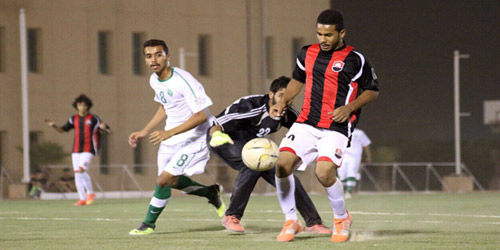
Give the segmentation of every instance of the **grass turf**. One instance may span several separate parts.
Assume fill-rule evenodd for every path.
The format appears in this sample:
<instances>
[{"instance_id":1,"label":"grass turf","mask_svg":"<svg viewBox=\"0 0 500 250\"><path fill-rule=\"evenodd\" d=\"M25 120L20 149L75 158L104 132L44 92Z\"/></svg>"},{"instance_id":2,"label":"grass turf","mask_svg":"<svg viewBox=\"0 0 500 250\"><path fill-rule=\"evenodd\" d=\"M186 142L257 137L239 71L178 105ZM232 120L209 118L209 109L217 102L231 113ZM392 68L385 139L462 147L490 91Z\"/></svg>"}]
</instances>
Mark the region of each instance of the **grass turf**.
<instances>
[{"instance_id":1,"label":"grass turf","mask_svg":"<svg viewBox=\"0 0 500 250\"><path fill-rule=\"evenodd\" d=\"M353 218L352 235L348 243L331 243L328 236L300 233L292 243L280 243L275 240L284 220L277 198L273 196L252 196L242 222L246 230L246 234L236 234L225 231L211 206L202 198L190 196L173 197L160 217L154 234L145 236L129 236L128 232L139 225L144 218L149 199L113 199L97 200L91 206L81 207L72 207L74 201L14 200L0 201L0 249L201 249L300 249L374 249L497 249L500 245L500 193L473 193L459 194L436 193L432 194L382 194L358 195L346 202ZM327 226L332 226L332 212L326 196L313 194L312 198ZM228 204L229 197L223 197Z\"/></svg>"}]
</instances>

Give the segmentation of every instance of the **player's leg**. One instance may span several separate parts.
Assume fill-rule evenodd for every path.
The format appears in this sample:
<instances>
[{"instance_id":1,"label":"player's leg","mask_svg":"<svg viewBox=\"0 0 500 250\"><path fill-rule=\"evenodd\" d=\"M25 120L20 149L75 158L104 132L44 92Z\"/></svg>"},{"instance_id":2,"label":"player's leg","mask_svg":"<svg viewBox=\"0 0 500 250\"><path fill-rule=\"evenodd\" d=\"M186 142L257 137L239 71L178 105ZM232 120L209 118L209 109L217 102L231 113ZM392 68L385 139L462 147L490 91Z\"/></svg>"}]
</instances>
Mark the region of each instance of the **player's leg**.
<instances>
[{"instance_id":1,"label":"player's leg","mask_svg":"<svg viewBox=\"0 0 500 250\"><path fill-rule=\"evenodd\" d=\"M360 159L355 159L352 163L348 171L348 177L346 183L346 189L347 187L346 193L350 193L352 195L354 192L356 188L360 175L360 167L361 163Z\"/></svg>"},{"instance_id":2,"label":"player's leg","mask_svg":"<svg viewBox=\"0 0 500 250\"><path fill-rule=\"evenodd\" d=\"M344 157L341 164L342 167L338 168L337 171L337 179L342 182L345 193L345 198L351 198L351 193L348 191L350 190L348 187L348 180L349 172L348 172L351 167L350 161L346 158L348 157Z\"/></svg>"},{"instance_id":3,"label":"player's leg","mask_svg":"<svg viewBox=\"0 0 500 250\"><path fill-rule=\"evenodd\" d=\"M262 173L245 167L239 171L235 181L235 185L232 193L230 203L228 208L225 213L226 216L233 216L239 220L242 218L252 192L261 174Z\"/></svg>"},{"instance_id":4,"label":"player's leg","mask_svg":"<svg viewBox=\"0 0 500 250\"><path fill-rule=\"evenodd\" d=\"M315 206L298 178L295 175L295 187L296 185L295 193L296 207L299 212L304 219L306 226L306 232L316 233L321 234L331 234L332 232L329 228L322 224L322 220ZM262 172L263 179L276 188L275 172L275 168Z\"/></svg>"},{"instance_id":5,"label":"player's leg","mask_svg":"<svg viewBox=\"0 0 500 250\"><path fill-rule=\"evenodd\" d=\"M175 148L172 158L166 166L164 170L174 175L180 177L172 184L172 188L180 190L189 195L194 195L207 198L209 203L213 205L218 216L223 217L225 209L225 205L221 197L222 186L215 184L208 186L201 184L188 177L197 174L202 174L205 170L205 168L210 157L207 145L204 139L200 139L186 146L184 146Z\"/></svg>"},{"instance_id":6,"label":"player's leg","mask_svg":"<svg viewBox=\"0 0 500 250\"><path fill-rule=\"evenodd\" d=\"M296 212L295 189L295 179L293 174L294 166L299 162L299 158L293 153L286 151L282 151L277 162L275 179L276 185L276 190L282 211L285 215L285 223L281 232L276 239L279 241L285 242L293 240L295 235L301 231L302 231L302 227L300 223Z\"/></svg>"},{"instance_id":7,"label":"player's leg","mask_svg":"<svg viewBox=\"0 0 500 250\"><path fill-rule=\"evenodd\" d=\"M72 160L73 168L74 172L75 184L79 198L79 199L75 204L74 202L74 206L79 206L86 205L86 196L84 184L84 178L82 174L81 175L80 161L80 157L81 153L72 153Z\"/></svg>"},{"instance_id":8,"label":"player's leg","mask_svg":"<svg viewBox=\"0 0 500 250\"><path fill-rule=\"evenodd\" d=\"M156 226L156 222L161 213L167 204L171 196L171 188L172 184L178 180L178 176L175 176L163 170L156 180L155 191L149 205L147 213L145 219L139 227L129 232L129 235L145 235L153 233ZM159 154L158 158L158 162L165 161L166 155Z\"/></svg>"},{"instance_id":9,"label":"player's leg","mask_svg":"<svg viewBox=\"0 0 500 250\"><path fill-rule=\"evenodd\" d=\"M276 167L276 174L275 178L277 195L283 212L285 215L286 221L280 234L277 238L278 241L289 241L293 240L296 234L302 231L302 227L298 219L296 211L295 190L295 179L293 172L297 166L301 170L306 170L308 163L316 156L316 130L311 126L299 123L294 123L280 144L280 153Z\"/></svg>"},{"instance_id":10,"label":"player's leg","mask_svg":"<svg viewBox=\"0 0 500 250\"><path fill-rule=\"evenodd\" d=\"M336 242L342 242L347 240L349 236L349 231L352 219L345 207L343 184L337 179L336 174L337 167L341 164L343 155L347 146L347 137L337 132L332 131L328 131L324 132L324 136L318 141L318 157L315 172L318 181L325 187L334 215L334 226L331 241Z\"/></svg>"},{"instance_id":11,"label":"player's leg","mask_svg":"<svg viewBox=\"0 0 500 250\"><path fill-rule=\"evenodd\" d=\"M232 168L239 171L235 181L235 185L232 193L229 206L225 213L222 223L228 230L236 232L244 232L243 226L241 226L240 221L243 215L249 200L250 196L261 173L250 169L243 163L241 156L241 151L246 142L239 140L234 140L234 144L225 144L218 147L210 147L210 150L222 159ZM273 183L274 181L274 171L273 173Z\"/></svg>"},{"instance_id":12,"label":"player's leg","mask_svg":"<svg viewBox=\"0 0 500 250\"><path fill-rule=\"evenodd\" d=\"M93 189L92 182L90 175L88 173L93 155L93 154L85 152L84 153L80 153L79 161L80 171L83 181L83 185L85 189L86 193L86 205L90 205L94 202L95 194Z\"/></svg>"}]
</instances>

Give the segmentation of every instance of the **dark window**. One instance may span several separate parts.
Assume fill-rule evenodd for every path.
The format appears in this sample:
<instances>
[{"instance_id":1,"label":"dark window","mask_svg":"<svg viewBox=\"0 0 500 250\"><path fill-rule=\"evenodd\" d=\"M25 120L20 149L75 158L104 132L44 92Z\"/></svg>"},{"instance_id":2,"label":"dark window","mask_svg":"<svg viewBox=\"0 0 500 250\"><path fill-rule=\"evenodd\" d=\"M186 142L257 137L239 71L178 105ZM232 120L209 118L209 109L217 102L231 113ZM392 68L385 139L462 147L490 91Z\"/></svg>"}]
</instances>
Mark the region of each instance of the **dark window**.
<instances>
[{"instance_id":1,"label":"dark window","mask_svg":"<svg viewBox=\"0 0 500 250\"><path fill-rule=\"evenodd\" d=\"M99 148L100 160L100 172L103 174L108 174L109 172L109 134L105 133L101 133L100 136L100 140L99 144L100 144Z\"/></svg>"},{"instance_id":2,"label":"dark window","mask_svg":"<svg viewBox=\"0 0 500 250\"><path fill-rule=\"evenodd\" d=\"M292 69L295 68L296 62L297 57L300 49L304 46L304 39L302 38L293 38L292 41Z\"/></svg>"},{"instance_id":3,"label":"dark window","mask_svg":"<svg viewBox=\"0 0 500 250\"><path fill-rule=\"evenodd\" d=\"M274 41L273 37L266 37L265 40L265 60L266 66L265 64L266 76L268 78L274 78Z\"/></svg>"},{"instance_id":4,"label":"dark window","mask_svg":"<svg viewBox=\"0 0 500 250\"><path fill-rule=\"evenodd\" d=\"M27 30L27 37L28 67L29 72L40 72L40 68L41 48L40 50L41 43L40 39L41 37L41 33L40 29L35 29L31 28Z\"/></svg>"},{"instance_id":5,"label":"dark window","mask_svg":"<svg viewBox=\"0 0 500 250\"><path fill-rule=\"evenodd\" d=\"M198 40L198 49L199 61L198 59L199 65L199 75L202 76L210 76L211 72L211 39L210 35L199 35Z\"/></svg>"},{"instance_id":6,"label":"dark window","mask_svg":"<svg viewBox=\"0 0 500 250\"><path fill-rule=\"evenodd\" d=\"M138 141L137 143L137 147L135 148L133 153L134 173L141 173L143 172L142 163L142 159L143 149L141 141Z\"/></svg>"},{"instance_id":7,"label":"dark window","mask_svg":"<svg viewBox=\"0 0 500 250\"><path fill-rule=\"evenodd\" d=\"M136 75L143 75L145 70L145 65L143 57L143 44L145 35L142 33L133 33L132 38L133 56L132 54L133 62L132 60L133 66L133 73Z\"/></svg>"},{"instance_id":8,"label":"dark window","mask_svg":"<svg viewBox=\"0 0 500 250\"><path fill-rule=\"evenodd\" d=\"M29 134L29 141L30 147L34 147L33 146L38 144L41 140L42 134L42 132L38 131L30 131ZM32 159L30 161L30 170L32 174L38 170L41 170L39 165L37 162ZM33 154L33 152L29 152L31 153L29 154ZM31 149L29 150L31 151Z\"/></svg>"},{"instance_id":9,"label":"dark window","mask_svg":"<svg viewBox=\"0 0 500 250\"><path fill-rule=\"evenodd\" d=\"M5 42L5 31L4 27L0 27L0 72L4 72L5 70L5 59L6 55Z\"/></svg>"},{"instance_id":10,"label":"dark window","mask_svg":"<svg viewBox=\"0 0 500 250\"><path fill-rule=\"evenodd\" d=\"M104 74L110 74L111 67L110 66L110 60L111 50L110 46L111 34L110 32L99 31L101 32L98 32L98 59L99 73Z\"/></svg>"},{"instance_id":11,"label":"dark window","mask_svg":"<svg viewBox=\"0 0 500 250\"><path fill-rule=\"evenodd\" d=\"M5 138L5 136L6 132L2 131L0 131L0 170L2 169L3 165L3 158L6 148L4 144ZM2 197L2 194L0 194L0 197Z\"/></svg>"}]
</instances>

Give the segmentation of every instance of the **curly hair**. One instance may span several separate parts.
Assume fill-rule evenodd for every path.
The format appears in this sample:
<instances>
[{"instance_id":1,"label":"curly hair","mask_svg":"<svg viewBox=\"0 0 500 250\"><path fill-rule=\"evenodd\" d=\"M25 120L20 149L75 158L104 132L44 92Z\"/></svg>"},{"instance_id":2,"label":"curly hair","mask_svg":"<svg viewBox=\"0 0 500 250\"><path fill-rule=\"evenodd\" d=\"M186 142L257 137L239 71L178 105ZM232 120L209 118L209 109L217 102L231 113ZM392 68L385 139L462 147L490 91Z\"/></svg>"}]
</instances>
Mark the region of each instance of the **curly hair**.
<instances>
[{"instance_id":1,"label":"curly hair","mask_svg":"<svg viewBox=\"0 0 500 250\"><path fill-rule=\"evenodd\" d=\"M72 105L76 110L77 108L77 103L82 103L82 102L86 104L88 108L89 111L93 104L90 98L83 94L79 95L74 101Z\"/></svg>"}]
</instances>

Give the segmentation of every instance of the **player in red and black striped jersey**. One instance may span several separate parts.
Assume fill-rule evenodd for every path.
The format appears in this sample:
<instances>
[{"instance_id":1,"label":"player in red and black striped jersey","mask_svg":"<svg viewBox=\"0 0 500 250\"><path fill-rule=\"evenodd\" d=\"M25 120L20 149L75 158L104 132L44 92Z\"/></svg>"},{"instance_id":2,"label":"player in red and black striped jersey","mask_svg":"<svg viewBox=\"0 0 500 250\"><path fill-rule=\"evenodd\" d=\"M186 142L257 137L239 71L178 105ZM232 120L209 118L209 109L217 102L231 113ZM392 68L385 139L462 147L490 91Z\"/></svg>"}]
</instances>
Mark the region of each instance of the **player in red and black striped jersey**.
<instances>
[{"instance_id":1,"label":"player in red and black striped jersey","mask_svg":"<svg viewBox=\"0 0 500 250\"><path fill-rule=\"evenodd\" d=\"M92 185L91 177L87 174L92 157L98 153L99 141L101 131L110 132L109 126L104 123L102 123L99 117L88 112L92 106L92 102L87 96L83 95L78 96L73 103L73 107L77 110L77 114L70 117L66 124L60 127L55 125L53 121L46 119L45 122L56 130L61 133L74 129L75 131L72 157L73 167L75 174L75 182L77 190L80 199L74 204L76 206L89 205L94 201L95 195Z\"/></svg>"},{"instance_id":2,"label":"player in red and black striped jersey","mask_svg":"<svg viewBox=\"0 0 500 250\"><path fill-rule=\"evenodd\" d=\"M294 239L295 234L301 231L302 227L298 221L294 196L289 194L294 193L295 185L293 170L305 170L308 164L313 161L317 161L315 172L318 180L326 189L334 214L334 224L331 242L342 242L347 240L349 236L349 229L352 219L345 207L342 182L336 180L336 169L341 165L343 154L348 145L350 135L359 119L360 108L378 97L378 85L377 78L369 60L344 42L345 32L342 14L337 10L327 9L318 16L316 24L316 31L318 43L306 46L299 52L292 80L287 87L284 99L275 105L271 111L279 115L283 113L294 98L305 85L304 101L301 113L284 138L280 146L280 154L276 169L276 179L277 195L286 218L285 224L281 233L278 237L278 241L290 241Z\"/></svg>"}]
</instances>

